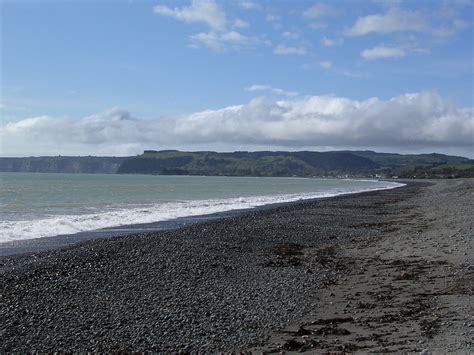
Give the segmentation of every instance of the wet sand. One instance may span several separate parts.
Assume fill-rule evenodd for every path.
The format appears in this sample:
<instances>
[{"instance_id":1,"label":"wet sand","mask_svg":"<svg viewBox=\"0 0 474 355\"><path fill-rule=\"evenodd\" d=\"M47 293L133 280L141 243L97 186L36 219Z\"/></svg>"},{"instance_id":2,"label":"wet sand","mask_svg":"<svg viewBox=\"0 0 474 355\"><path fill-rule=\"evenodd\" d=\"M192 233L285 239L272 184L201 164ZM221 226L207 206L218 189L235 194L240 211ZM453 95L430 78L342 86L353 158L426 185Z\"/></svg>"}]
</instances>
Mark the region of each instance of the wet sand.
<instances>
[{"instance_id":1,"label":"wet sand","mask_svg":"<svg viewBox=\"0 0 474 355\"><path fill-rule=\"evenodd\" d=\"M251 349L261 351L343 350L378 351L401 350L469 350L474 328L472 301L473 284L472 221L474 181L464 180L412 183L402 188L292 204L193 225L175 230L90 241L58 250L0 258L0 342L2 351L226 351Z\"/></svg>"}]
</instances>

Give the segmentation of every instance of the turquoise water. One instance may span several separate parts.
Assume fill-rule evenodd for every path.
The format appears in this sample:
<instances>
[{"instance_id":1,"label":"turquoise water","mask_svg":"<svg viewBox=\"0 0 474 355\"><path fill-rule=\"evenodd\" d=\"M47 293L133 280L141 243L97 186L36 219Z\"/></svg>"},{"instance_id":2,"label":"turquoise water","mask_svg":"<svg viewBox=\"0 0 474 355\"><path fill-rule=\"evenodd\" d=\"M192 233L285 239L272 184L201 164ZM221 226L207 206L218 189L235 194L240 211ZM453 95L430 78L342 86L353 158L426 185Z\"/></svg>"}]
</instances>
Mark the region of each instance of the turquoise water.
<instances>
[{"instance_id":1,"label":"turquoise water","mask_svg":"<svg viewBox=\"0 0 474 355\"><path fill-rule=\"evenodd\" d=\"M149 223L177 218L260 206L273 203L285 202L395 187L401 185L391 182L381 182L373 180L344 180L288 178L216 177L129 175L53 174L23 173L0 173L0 242L23 239L38 238L130 224Z\"/></svg>"}]
</instances>

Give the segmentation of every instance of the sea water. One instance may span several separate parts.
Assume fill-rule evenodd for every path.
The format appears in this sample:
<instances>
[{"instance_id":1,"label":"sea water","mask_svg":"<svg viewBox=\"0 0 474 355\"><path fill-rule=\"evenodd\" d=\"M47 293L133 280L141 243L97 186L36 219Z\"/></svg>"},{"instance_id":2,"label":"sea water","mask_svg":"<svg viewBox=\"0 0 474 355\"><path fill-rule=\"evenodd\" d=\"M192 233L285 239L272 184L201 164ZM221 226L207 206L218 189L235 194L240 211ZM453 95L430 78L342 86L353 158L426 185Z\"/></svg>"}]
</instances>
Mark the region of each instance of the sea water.
<instances>
[{"instance_id":1,"label":"sea water","mask_svg":"<svg viewBox=\"0 0 474 355\"><path fill-rule=\"evenodd\" d=\"M185 217L203 215L239 209L246 209L271 204L334 196L344 194L392 188L403 185L393 182L370 180L251 177L154 176L150 175L53 174L39 173L0 173L0 243L4 242L69 234L117 226L151 223Z\"/></svg>"}]
</instances>

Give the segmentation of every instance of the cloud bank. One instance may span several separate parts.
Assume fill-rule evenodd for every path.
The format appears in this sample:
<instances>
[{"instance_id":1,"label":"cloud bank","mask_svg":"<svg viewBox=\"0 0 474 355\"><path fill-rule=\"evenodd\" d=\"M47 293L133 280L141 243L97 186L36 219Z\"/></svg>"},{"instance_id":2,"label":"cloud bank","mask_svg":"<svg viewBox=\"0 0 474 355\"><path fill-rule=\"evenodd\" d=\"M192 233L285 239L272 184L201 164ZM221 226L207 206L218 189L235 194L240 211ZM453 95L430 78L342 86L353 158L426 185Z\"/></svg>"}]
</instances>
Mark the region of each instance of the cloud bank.
<instances>
[{"instance_id":1,"label":"cloud bank","mask_svg":"<svg viewBox=\"0 0 474 355\"><path fill-rule=\"evenodd\" d=\"M461 148L467 151L472 147L474 136L474 108L457 107L436 93L428 92L405 94L386 100L375 98L359 101L333 96L309 96L277 101L261 98L254 98L248 103L215 110L207 110L177 117L170 117L153 120L138 119L125 110L117 109L78 119L55 118L47 116L34 117L15 122L7 122L0 126L1 156L75 154L122 155L139 153L143 149L153 149L205 147L209 149L224 147L228 150L243 149L257 146L262 148L283 147L294 149L309 147L316 150L320 147L348 148L389 147L394 151L413 146L413 151L420 148L446 149Z\"/></svg>"}]
</instances>

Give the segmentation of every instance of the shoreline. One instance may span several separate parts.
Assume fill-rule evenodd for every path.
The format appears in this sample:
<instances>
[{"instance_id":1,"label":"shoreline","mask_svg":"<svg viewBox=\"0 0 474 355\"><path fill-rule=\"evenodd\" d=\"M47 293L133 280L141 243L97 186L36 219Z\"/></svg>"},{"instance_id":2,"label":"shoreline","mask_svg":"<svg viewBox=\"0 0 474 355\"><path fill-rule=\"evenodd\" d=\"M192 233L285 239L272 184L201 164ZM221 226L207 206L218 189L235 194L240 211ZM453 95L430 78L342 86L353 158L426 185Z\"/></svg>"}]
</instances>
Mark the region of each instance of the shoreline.
<instances>
[{"instance_id":1,"label":"shoreline","mask_svg":"<svg viewBox=\"0 0 474 355\"><path fill-rule=\"evenodd\" d=\"M225 218L229 218L250 212L255 212L295 204L302 202L308 202L332 198L340 196L356 195L364 193L394 189L402 187L412 182L403 180L397 181L386 179L379 181L384 181L398 183L403 185L387 188L367 191L344 193L329 196L305 199L286 202L269 203L264 205L247 208L239 209L226 210L208 214L180 217L172 219L148 223L130 224L103 228L95 230L85 231L72 234L65 234L38 238L14 240L0 243L0 257L22 254L27 254L40 252L63 248L92 240L120 237L141 233L149 233L183 228L192 224Z\"/></svg>"},{"instance_id":2,"label":"shoreline","mask_svg":"<svg viewBox=\"0 0 474 355\"><path fill-rule=\"evenodd\" d=\"M474 206L474 179L462 179L457 181L436 181L414 197L397 203L399 212L389 218L381 225L384 235L351 242L341 249L339 257L351 265L351 269L343 276L342 280L321 291L317 296L318 308L315 315L308 315L274 333L263 347L256 347L251 350L262 352L277 351L309 351L324 352L329 351L352 352L470 352L474 347L474 239L472 213Z\"/></svg>"},{"instance_id":3,"label":"shoreline","mask_svg":"<svg viewBox=\"0 0 474 355\"><path fill-rule=\"evenodd\" d=\"M91 241L48 252L0 257L0 317L6 320L0 326L0 343L3 351L240 351L248 349L259 351L343 350L354 344L364 351L441 349L466 350L474 314L467 303L471 294L469 288L436 297L435 301L405 302L421 297L420 293L443 293L437 288L446 288L446 276L455 273L457 282L469 280L472 252L472 224L471 220L473 180L415 183L399 188L302 202L191 225L180 229ZM400 276L400 270L387 267L397 260L418 262L405 264L404 269L412 273L390 283L403 282L388 292L403 299L401 309L411 309L412 313L395 320L397 298L386 299L385 285L388 279ZM360 303L376 305L367 309L352 307ZM416 330L406 334L402 332L404 323ZM387 327L394 335L390 338L378 328ZM443 321L436 322L428 317L438 313ZM424 261L431 256L444 264ZM346 318L346 323L337 323L336 318ZM456 314L442 313L445 309L454 310ZM431 337L424 333L432 326ZM454 241L445 246L447 236ZM454 302L457 308L448 307Z\"/></svg>"}]
</instances>

